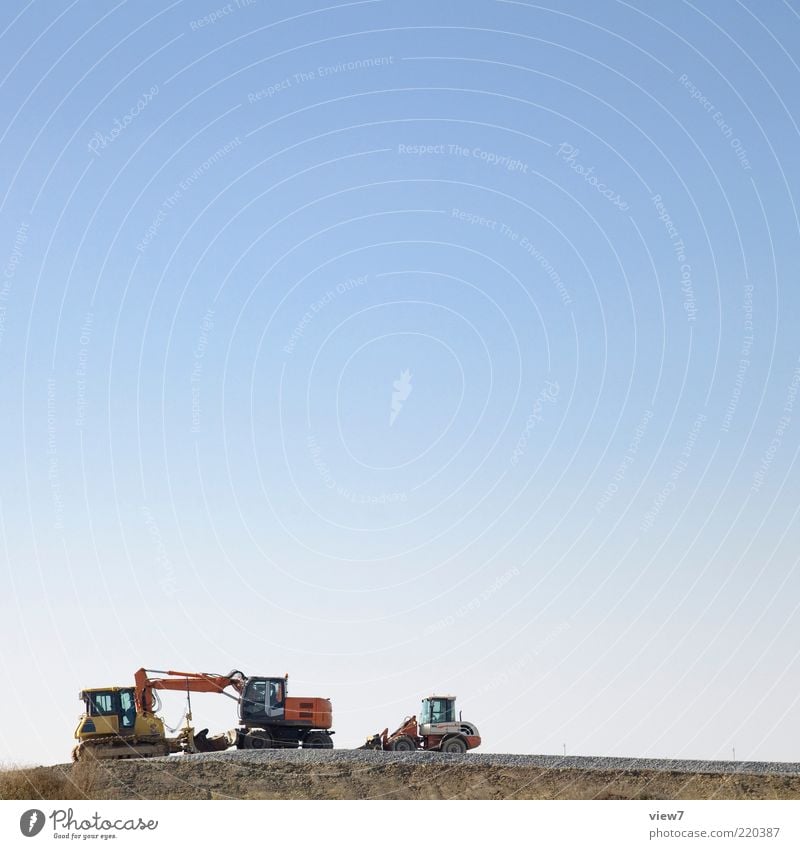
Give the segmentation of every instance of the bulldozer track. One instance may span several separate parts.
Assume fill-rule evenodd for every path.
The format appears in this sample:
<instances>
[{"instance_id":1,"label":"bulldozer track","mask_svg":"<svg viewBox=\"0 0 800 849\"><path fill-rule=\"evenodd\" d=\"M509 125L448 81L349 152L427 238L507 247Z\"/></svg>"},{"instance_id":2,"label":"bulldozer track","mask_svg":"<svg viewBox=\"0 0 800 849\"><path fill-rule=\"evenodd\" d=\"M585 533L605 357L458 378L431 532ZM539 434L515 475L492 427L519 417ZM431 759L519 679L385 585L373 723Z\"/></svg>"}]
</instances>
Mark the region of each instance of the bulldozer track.
<instances>
[{"instance_id":1,"label":"bulldozer track","mask_svg":"<svg viewBox=\"0 0 800 849\"><path fill-rule=\"evenodd\" d=\"M164 757L169 754L169 747L167 743L158 742L122 743L116 740L91 740L80 743L72 749L72 762L78 762L91 759L102 761Z\"/></svg>"}]
</instances>

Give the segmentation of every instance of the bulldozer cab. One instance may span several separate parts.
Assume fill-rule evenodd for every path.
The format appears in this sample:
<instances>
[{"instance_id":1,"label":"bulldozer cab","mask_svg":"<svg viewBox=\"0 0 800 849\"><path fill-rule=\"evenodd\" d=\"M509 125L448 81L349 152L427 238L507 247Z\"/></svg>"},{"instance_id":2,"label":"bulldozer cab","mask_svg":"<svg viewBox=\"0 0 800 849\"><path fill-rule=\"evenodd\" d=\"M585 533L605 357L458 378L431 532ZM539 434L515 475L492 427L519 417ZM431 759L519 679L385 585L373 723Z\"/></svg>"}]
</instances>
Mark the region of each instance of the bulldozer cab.
<instances>
[{"instance_id":1,"label":"bulldozer cab","mask_svg":"<svg viewBox=\"0 0 800 849\"><path fill-rule=\"evenodd\" d=\"M79 730L79 736L98 734L117 734L123 736L135 733L136 711L133 688L106 688L80 691L79 697L84 703L85 710Z\"/></svg>"},{"instance_id":2,"label":"bulldozer cab","mask_svg":"<svg viewBox=\"0 0 800 849\"><path fill-rule=\"evenodd\" d=\"M287 683L285 678L275 678L254 677L247 679L239 704L240 719L244 724L274 720L279 720L284 717Z\"/></svg>"},{"instance_id":3,"label":"bulldozer cab","mask_svg":"<svg viewBox=\"0 0 800 849\"><path fill-rule=\"evenodd\" d=\"M419 719L419 725L434 725L448 723L453 723L456 721L455 710L455 697L451 696L432 696L422 700Z\"/></svg>"}]
</instances>

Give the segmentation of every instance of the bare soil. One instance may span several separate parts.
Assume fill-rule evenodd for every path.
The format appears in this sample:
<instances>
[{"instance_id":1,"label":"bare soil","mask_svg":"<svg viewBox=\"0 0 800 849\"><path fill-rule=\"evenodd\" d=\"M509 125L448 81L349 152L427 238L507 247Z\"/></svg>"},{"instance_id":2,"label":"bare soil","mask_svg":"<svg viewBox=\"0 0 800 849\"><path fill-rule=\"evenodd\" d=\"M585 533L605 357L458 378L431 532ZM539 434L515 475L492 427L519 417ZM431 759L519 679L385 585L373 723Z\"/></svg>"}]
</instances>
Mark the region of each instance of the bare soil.
<instances>
[{"instance_id":1,"label":"bare soil","mask_svg":"<svg viewBox=\"0 0 800 849\"><path fill-rule=\"evenodd\" d=\"M800 775L716 774L640 770L624 771L567 768L507 767L483 764L476 759L458 763L389 762L366 765L362 763L318 763L267 762L258 764L229 761L196 761L189 757L166 758L30 768L0 772L0 798L10 799L492 799L800 799Z\"/></svg>"}]
</instances>

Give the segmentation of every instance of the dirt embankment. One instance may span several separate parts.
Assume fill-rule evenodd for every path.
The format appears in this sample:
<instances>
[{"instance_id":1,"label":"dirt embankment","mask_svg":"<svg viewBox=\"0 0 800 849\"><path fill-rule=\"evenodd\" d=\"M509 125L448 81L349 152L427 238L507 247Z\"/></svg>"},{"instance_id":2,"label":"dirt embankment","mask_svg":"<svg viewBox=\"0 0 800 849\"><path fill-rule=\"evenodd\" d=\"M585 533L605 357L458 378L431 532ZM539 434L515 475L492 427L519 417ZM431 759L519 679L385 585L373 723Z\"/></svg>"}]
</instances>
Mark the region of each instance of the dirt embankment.
<instances>
[{"instance_id":1,"label":"dirt embankment","mask_svg":"<svg viewBox=\"0 0 800 849\"><path fill-rule=\"evenodd\" d=\"M643 770L617 771L566 768L552 769L487 765L469 757L459 762L378 761L369 765L357 762L320 763L271 761L260 764L221 760L201 761L180 757L44 767L0 772L0 798L9 799L475 799L800 799L800 776L693 773Z\"/></svg>"}]
</instances>

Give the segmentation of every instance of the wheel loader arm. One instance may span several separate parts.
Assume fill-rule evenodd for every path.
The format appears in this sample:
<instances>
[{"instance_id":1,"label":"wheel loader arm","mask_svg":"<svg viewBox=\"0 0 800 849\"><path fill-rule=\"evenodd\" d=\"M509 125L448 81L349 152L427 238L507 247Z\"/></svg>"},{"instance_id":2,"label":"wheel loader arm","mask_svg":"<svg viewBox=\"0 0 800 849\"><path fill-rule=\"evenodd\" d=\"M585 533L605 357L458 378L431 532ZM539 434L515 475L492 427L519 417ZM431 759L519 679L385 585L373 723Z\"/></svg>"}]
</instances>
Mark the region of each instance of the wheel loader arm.
<instances>
[{"instance_id":1,"label":"wheel loader arm","mask_svg":"<svg viewBox=\"0 0 800 849\"><path fill-rule=\"evenodd\" d=\"M401 726L391 734L387 736L385 730L383 736L383 743L384 747L387 747L392 739L402 735L409 736L416 738L418 735L418 729L416 716L411 716L406 718Z\"/></svg>"}]
</instances>

